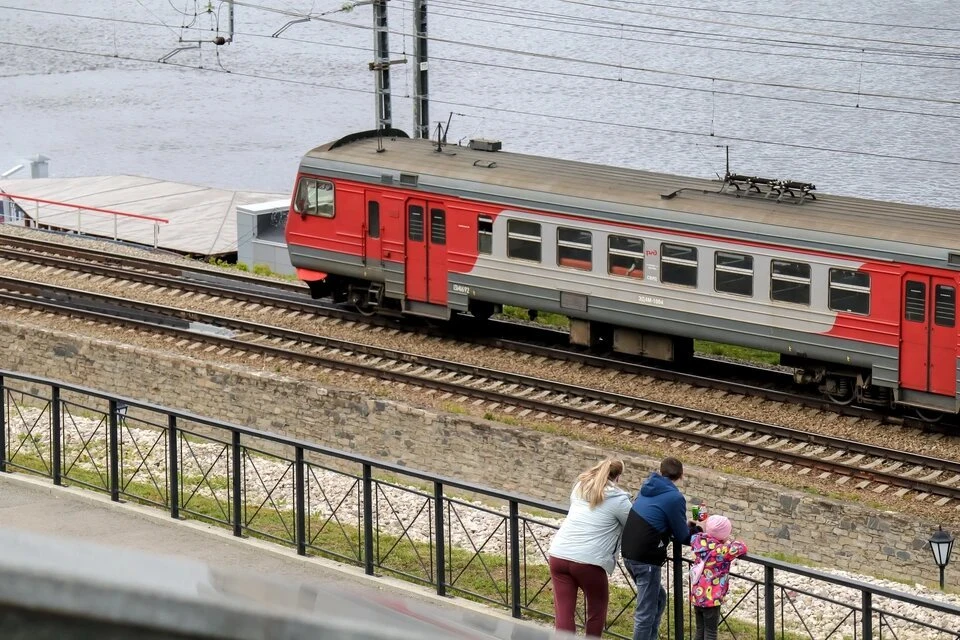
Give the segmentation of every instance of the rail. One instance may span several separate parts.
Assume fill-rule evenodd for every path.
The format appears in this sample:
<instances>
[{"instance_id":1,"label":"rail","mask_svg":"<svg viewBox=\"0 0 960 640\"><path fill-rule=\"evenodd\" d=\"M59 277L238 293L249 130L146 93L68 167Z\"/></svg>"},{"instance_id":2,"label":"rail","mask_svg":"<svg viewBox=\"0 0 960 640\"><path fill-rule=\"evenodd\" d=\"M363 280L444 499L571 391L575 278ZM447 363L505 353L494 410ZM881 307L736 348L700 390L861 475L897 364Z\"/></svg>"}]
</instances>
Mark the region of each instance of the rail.
<instances>
[{"instance_id":1,"label":"rail","mask_svg":"<svg viewBox=\"0 0 960 640\"><path fill-rule=\"evenodd\" d=\"M565 510L560 506L367 457L78 386L9 371L0 371L0 472L29 473L107 493L113 501L131 500L166 509L173 518L189 517L229 527L236 536L255 536L290 546L302 555L317 554L363 567L367 574L387 573L433 587L439 595L458 595L508 609L515 618L551 619L553 610L545 552ZM739 563L735 586L724 607L722 625L736 637L826 639L837 635L868 640L888 634L898 638L960 638L960 608L775 560L751 556ZM676 544L665 582L670 595L663 636L679 640L692 636L682 553ZM612 578L608 636L630 637L635 591L622 565Z\"/></svg>"},{"instance_id":2,"label":"rail","mask_svg":"<svg viewBox=\"0 0 960 640\"><path fill-rule=\"evenodd\" d=\"M159 224L169 224L169 219L158 217L72 203L3 192L0 198L9 200L19 207L22 211L27 212L17 201L25 201L34 203L33 224L40 228L41 220L41 212L40 205L44 205L76 210L76 234L82 234L82 212L113 215L113 240L118 240L119 218L125 218L153 222L153 247L157 248L159 241ZM64 228L63 222L53 223L48 220L45 224Z\"/></svg>"}]
</instances>

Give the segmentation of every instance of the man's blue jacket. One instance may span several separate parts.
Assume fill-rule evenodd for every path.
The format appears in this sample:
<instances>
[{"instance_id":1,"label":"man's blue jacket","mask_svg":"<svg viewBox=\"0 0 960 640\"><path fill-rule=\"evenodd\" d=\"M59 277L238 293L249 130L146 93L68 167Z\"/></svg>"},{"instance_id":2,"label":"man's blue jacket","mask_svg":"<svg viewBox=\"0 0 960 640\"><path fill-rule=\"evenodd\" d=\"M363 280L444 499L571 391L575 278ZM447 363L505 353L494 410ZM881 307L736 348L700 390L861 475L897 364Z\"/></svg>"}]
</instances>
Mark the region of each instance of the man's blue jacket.
<instances>
[{"instance_id":1,"label":"man's blue jacket","mask_svg":"<svg viewBox=\"0 0 960 640\"><path fill-rule=\"evenodd\" d=\"M672 481L654 471L643 484L633 504L623 531L621 546L623 558L642 563L662 566L666 560L666 549L671 537L683 544L689 544L691 534L686 522L686 500Z\"/></svg>"}]
</instances>

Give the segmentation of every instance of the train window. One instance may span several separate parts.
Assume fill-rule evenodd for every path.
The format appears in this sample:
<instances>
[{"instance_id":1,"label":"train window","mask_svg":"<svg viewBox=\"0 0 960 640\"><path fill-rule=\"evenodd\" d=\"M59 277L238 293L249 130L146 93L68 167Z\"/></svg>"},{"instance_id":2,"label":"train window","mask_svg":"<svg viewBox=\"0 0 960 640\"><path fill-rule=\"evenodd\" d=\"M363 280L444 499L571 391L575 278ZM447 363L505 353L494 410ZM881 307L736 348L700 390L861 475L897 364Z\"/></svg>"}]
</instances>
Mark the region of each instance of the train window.
<instances>
[{"instance_id":1,"label":"train window","mask_svg":"<svg viewBox=\"0 0 960 640\"><path fill-rule=\"evenodd\" d=\"M308 178L301 178L299 182L294 207L297 212L303 215L314 215L331 218L334 216L334 185L330 182Z\"/></svg>"},{"instance_id":2,"label":"train window","mask_svg":"<svg viewBox=\"0 0 960 640\"><path fill-rule=\"evenodd\" d=\"M566 267L588 271L592 269L592 234L588 231L566 228L558 228L557 239L557 262L558 266Z\"/></svg>"},{"instance_id":3,"label":"train window","mask_svg":"<svg viewBox=\"0 0 960 640\"><path fill-rule=\"evenodd\" d=\"M370 200L368 203L368 222L367 233L370 238L380 238L380 219L379 202Z\"/></svg>"},{"instance_id":4,"label":"train window","mask_svg":"<svg viewBox=\"0 0 960 640\"><path fill-rule=\"evenodd\" d=\"M829 269L829 286L828 305L831 310L855 313L864 315L868 315L870 310L870 275L864 272L841 269Z\"/></svg>"},{"instance_id":5,"label":"train window","mask_svg":"<svg viewBox=\"0 0 960 640\"><path fill-rule=\"evenodd\" d=\"M431 209L430 227L431 243L435 245L445 245L445 211L441 209Z\"/></svg>"},{"instance_id":6,"label":"train window","mask_svg":"<svg viewBox=\"0 0 960 640\"><path fill-rule=\"evenodd\" d=\"M753 296L753 256L722 252L717 252L715 259L715 291L746 296Z\"/></svg>"},{"instance_id":7,"label":"train window","mask_svg":"<svg viewBox=\"0 0 960 640\"><path fill-rule=\"evenodd\" d=\"M770 296L772 300L796 304L809 305L811 296L811 268L809 264L774 260L771 263L771 283Z\"/></svg>"},{"instance_id":8,"label":"train window","mask_svg":"<svg viewBox=\"0 0 960 640\"><path fill-rule=\"evenodd\" d=\"M508 257L539 262L541 261L541 231L540 224L521 220L508 220L507 253Z\"/></svg>"},{"instance_id":9,"label":"train window","mask_svg":"<svg viewBox=\"0 0 960 640\"><path fill-rule=\"evenodd\" d=\"M905 295L904 316L905 320L921 323L925 321L926 307L926 282L921 282L908 280L905 285Z\"/></svg>"},{"instance_id":10,"label":"train window","mask_svg":"<svg viewBox=\"0 0 960 640\"><path fill-rule=\"evenodd\" d=\"M935 289L935 308L934 321L937 326L951 327L955 327L956 303L956 292L955 287L947 285L937 285Z\"/></svg>"},{"instance_id":11,"label":"train window","mask_svg":"<svg viewBox=\"0 0 960 640\"><path fill-rule=\"evenodd\" d=\"M493 219L487 216L479 216L478 221L478 252L482 254L491 254L493 247Z\"/></svg>"},{"instance_id":12,"label":"train window","mask_svg":"<svg viewBox=\"0 0 960 640\"><path fill-rule=\"evenodd\" d=\"M417 242L422 242L424 238L424 211L422 207L415 205L408 206L408 236L409 240Z\"/></svg>"},{"instance_id":13,"label":"train window","mask_svg":"<svg viewBox=\"0 0 960 640\"><path fill-rule=\"evenodd\" d=\"M612 235L608 239L608 274L643 279L644 243L642 239Z\"/></svg>"},{"instance_id":14,"label":"train window","mask_svg":"<svg viewBox=\"0 0 960 640\"><path fill-rule=\"evenodd\" d=\"M663 244L661 248L661 282L693 287L697 286L697 248L679 245Z\"/></svg>"}]
</instances>

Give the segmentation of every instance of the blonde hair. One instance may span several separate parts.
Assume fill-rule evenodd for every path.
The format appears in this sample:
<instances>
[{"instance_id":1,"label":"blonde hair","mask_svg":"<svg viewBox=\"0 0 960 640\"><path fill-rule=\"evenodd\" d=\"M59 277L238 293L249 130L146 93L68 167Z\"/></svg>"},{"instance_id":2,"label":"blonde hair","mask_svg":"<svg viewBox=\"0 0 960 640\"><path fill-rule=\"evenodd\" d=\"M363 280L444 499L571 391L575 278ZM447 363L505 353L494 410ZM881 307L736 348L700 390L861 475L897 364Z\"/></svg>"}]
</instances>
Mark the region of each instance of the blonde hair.
<instances>
[{"instance_id":1,"label":"blonde hair","mask_svg":"<svg viewBox=\"0 0 960 640\"><path fill-rule=\"evenodd\" d=\"M577 478L579 486L578 493L581 498L588 501L591 509L602 503L604 499L606 486L608 482L618 479L624 469L624 464L620 459L607 458L581 474Z\"/></svg>"}]
</instances>

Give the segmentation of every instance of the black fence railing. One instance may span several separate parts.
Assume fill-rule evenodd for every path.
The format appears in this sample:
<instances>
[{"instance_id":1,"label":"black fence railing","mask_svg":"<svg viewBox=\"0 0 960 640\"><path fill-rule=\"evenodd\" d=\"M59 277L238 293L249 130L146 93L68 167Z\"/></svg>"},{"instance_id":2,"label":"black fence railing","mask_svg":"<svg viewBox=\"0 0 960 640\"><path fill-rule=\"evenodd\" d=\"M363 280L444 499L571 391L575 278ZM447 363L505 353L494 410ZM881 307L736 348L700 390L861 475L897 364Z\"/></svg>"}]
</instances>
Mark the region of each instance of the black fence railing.
<instances>
[{"instance_id":1,"label":"black fence railing","mask_svg":"<svg viewBox=\"0 0 960 640\"><path fill-rule=\"evenodd\" d=\"M47 379L0 371L0 471L34 474L109 494L112 500L132 500L166 509L173 518L191 517L231 528L235 536L254 536L290 546L302 555L315 554L363 567L367 574L389 574L433 587L438 594L457 595L508 609L514 617L550 621L553 609L546 555L550 540L565 512L561 506L296 440ZM823 640L830 638L960 639L960 608L783 562L751 556L739 561L720 627L731 638L779 638ZM663 581L670 597L660 636L679 640L693 636L682 550L676 546ZM612 576L607 633L612 637L631 637L635 590L622 566Z\"/></svg>"}]
</instances>

